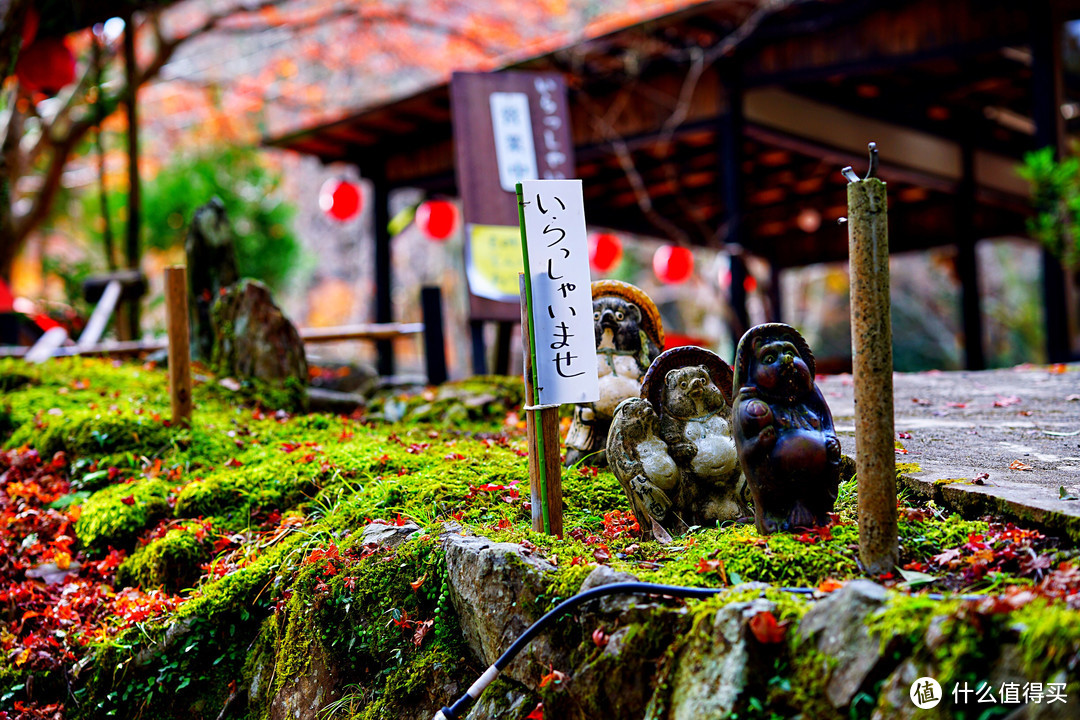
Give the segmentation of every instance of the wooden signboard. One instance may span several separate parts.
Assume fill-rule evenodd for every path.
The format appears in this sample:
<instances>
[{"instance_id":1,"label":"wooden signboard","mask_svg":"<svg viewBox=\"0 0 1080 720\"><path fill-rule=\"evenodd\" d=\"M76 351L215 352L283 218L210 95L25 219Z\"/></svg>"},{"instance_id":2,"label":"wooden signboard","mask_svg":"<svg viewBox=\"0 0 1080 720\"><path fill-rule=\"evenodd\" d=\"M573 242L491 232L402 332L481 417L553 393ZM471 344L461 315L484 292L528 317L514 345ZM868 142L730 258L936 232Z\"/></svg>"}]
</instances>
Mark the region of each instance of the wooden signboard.
<instances>
[{"instance_id":1,"label":"wooden signboard","mask_svg":"<svg viewBox=\"0 0 1080 720\"><path fill-rule=\"evenodd\" d=\"M470 291L470 318L475 321L518 322L520 313L518 275L523 269L515 185L524 180L569 178L575 174L566 87L562 75L554 73L502 72L494 73L455 73L450 81L457 181L463 207L467 280Z\"/></svg>"}]
</instances>

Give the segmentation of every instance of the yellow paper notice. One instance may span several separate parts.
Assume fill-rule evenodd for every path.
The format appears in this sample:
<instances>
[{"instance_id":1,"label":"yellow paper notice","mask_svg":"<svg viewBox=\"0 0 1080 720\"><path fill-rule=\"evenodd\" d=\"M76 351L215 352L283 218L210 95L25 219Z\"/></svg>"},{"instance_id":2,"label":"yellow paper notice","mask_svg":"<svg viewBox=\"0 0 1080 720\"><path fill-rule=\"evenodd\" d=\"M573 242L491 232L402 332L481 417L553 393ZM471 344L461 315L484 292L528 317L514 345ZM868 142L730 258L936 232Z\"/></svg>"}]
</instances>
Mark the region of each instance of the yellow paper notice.
<instances>
[{"instance_id":1,"label":"yellow paper notice","mask_svg":"<svg viewBox=\"0 0 1080 720\"><path fill-rule=\"evenodd\" d=\"M520 231L517 226L473 225L468 227L467 271L470 289L475 296L504 301L517 301L519 297L518 275L523 271Z\"/></svg>"}]
</instances>

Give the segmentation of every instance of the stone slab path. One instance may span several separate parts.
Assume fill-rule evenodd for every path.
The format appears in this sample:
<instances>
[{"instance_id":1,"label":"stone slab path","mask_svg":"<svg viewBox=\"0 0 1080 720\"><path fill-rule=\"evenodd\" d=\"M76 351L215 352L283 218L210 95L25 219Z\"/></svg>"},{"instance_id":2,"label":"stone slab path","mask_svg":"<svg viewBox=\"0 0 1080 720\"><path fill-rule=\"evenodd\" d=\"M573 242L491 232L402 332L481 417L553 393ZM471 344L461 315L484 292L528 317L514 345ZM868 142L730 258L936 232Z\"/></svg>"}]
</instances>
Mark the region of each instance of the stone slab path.
<instances>
[{"instance_id":1,"label":"stone slab path","mask_svg":"<svg viewBox=\"0 0 1080 720\"><path fill-rule=\"evenodd\" d=\"M1062 499L1062 487L1066 496L1080 497L1080 364L1051 366L1021 366L1013 369L971 372L898 373L894 375L895 426L903 452L897 453L897 462L913 464L901 474L901 480L911 491L957 510L969 518L989 513L1035 524L1080 543L1080 500ZM831 408L844 453L855 456L854 400L851 375L837 375L819 379L819 385Z\"/></svg>"}]
</instances>

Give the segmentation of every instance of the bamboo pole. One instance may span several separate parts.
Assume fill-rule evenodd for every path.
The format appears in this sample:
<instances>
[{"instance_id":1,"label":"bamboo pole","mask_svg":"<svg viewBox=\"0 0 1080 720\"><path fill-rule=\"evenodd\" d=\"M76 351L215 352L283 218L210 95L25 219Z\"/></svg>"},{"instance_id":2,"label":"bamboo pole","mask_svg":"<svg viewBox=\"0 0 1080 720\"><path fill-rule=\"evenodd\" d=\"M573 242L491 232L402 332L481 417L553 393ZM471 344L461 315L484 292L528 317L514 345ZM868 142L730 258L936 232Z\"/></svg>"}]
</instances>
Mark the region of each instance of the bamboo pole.
<instances>
[{"instance_id":1,"label":"bamboo pole","mask_svg":"<svg viewBox=\"0 0 1080 720\"><path fill-rule=\"evenodd\" d=\"M892 572L898 560L898 547L893 400L893 378L886 184L872 176L876 169L877 147L870 143L870 170L865 179L858 179L848 167L843 172L850 182L847 188L850 267L850 289L854 385L860 558L865 570L874 576Z\"/></svg>"},{"instance_id":2,"label":"bamboo pole","mask_svg":"<svg viewBox=\"0 0 1080 720\"><path fill-rule=\"evenodd\" d=\"M190 342L186 266L171 266L165 269L165 290L168 336L168 358L169 384L173 424L189 428L192 410L190 358Z\"/></svg>"},{"instance_id":3,"label":"bamboo pole","mask_svg":"<svg viewBox=\"0 0 1080 720\"><path fill-rule=\"evenodd\" d=\"M563 534L562 467L559 449L559 427L558 408L553 406L540 409L526 409L527 436L529 447L528 465L530 484L532 527L535 532L541 532L561 538ZM519 274L519 286L521 305L521 322L526 398L526 407L531 408L536 402L533 356L534 352L530 338L529 307L525 275Z\"/></svg>"}]
</instances>

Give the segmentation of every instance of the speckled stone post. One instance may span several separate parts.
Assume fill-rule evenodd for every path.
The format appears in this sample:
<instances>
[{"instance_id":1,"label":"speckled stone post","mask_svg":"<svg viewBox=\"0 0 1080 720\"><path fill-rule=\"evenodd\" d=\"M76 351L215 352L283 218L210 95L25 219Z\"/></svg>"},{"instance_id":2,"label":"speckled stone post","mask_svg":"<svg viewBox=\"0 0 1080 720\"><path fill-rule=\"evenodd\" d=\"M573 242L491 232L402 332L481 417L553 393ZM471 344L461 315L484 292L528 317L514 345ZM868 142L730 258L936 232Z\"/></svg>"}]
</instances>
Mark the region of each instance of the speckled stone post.
<instances>
[{"instance_id":1,"label":"speckled stone post","mask_svg":"<svg viewBox=\"0 0 1080 720\"><path fill-rule=\"evenodd\" d=\"M889 256L887 226L886 186L880 179L870 178L848 184L850 286L858 489L858 512L860 536L860 558L868 574L879 575L893 571L898 559L891 330Z\"/></svg>"}]
</instances>

